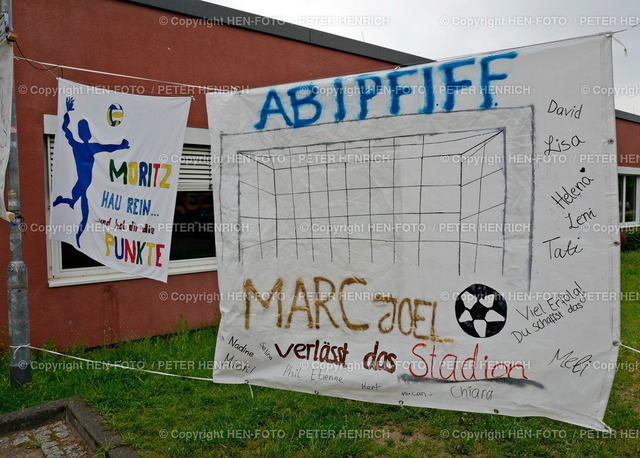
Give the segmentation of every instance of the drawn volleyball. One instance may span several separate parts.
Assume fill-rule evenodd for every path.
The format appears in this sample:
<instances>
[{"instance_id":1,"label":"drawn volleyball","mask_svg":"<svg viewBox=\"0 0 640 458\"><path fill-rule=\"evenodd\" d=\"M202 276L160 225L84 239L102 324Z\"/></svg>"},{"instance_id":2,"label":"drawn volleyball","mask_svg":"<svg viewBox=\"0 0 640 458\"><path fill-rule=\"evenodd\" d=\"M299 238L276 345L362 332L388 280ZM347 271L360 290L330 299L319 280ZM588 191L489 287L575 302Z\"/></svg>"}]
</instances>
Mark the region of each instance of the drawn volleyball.
<instances>
[{"instance_id":1,"label":"drawn volleyball","mask_svg":"<svg viewBox=\"0 0 640 458\"><path fill-rule=\"evenodd\" d=\"M490 287L482 284L473 284L465 289L458 297L455 304L455 309L457 320L460 326L465 333L473 337L480 338L486 338L498 334L504 327L506 323L507 311L507 305L505 300L497 291Z\"/></svg>"},{"instance_id":2,"label":"drawn volleyball","mask_svg":"<svg viewBox=\"0 0 640 458\"><path fill-rule=\"evenodd\" d=\"M107 121L110 126L114 127L120 125L123 119L124 115L124 110L120 104L115 103L110 105L107 111Z\"/></svg>"}]
</instances>

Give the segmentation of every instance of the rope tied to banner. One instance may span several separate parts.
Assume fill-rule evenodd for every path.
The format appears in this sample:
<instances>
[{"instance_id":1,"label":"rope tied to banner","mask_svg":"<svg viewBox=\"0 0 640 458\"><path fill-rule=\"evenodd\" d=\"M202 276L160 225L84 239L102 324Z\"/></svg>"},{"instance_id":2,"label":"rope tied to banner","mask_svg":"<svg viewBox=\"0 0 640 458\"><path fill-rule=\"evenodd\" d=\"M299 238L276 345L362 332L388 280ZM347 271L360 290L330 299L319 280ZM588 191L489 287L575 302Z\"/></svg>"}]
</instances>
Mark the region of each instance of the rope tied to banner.
<instances>
[{"instance_id":1,"label":"rope tied to banner","mask_svg":"<svg viewBox=\"0 0 640 458\"><path fill-rule=\"evenodd\" d=\"M106 362L87 359L58 352L33 346L30 344L25 345L13 346L9 346L14 352L14 357L19 349L26 348L52 354L77 360L94 364L101 364L105 366L136 371L160 375L196 380L214 382L213 378L209 378L190 376L178 374L156 371L145 369Z\"/></svg>"},{"instance_id":2,"label":"rope tied to banner","mask_svg":"<svg viewBox=\"0 0 640 458\"><path fill-rule=\"evenodd\" d=\"M125 366L118 364L110 363L103 361L98 361L91 359L82 358L55 351L33 346L30 343L25 345L9 345L9 347L13 352L14 359L21 348L29 348L32 350L36 350L51 354L86 362L94 364L101 364L105 366L114 367L120 369L126 369L141 372L145 372L149 374L164 375L170 377L176 377L191 380L203 380L206 382L214 382L213 378L200 377L196 377L189 375L173 374L169 372L152 371L147 369L142 369L137 367ZM255 399L249 380L245 380L251 394L251 399Z\"/></svg>"},{"instance_id":3,"label":"rope tied to banner","mask_svg":"<svg viewBox=\"0 0 640 458\"><path fill-rule=\"evenodd\" d=\"M253 399L255 399L254 396L254 394L250 383L249 380L245 380L246 383L249 388L252 400Z\"/></svg>"},{"instance_id":4,"label":"rope tied to banner","mask_svg":"<svg viewBox=\"0 0 640 458\"><path fill-rule=\"evenodd\" d=\"M167 376L196 380L214 382L214 378L197 377L171 373L156 371L127 366L101 361L92 360L70 355L55 351L33 346L30 344L24 344L26 345L9 346L13 352L13 358L15 358L18 351L23 348L28 348L34 350L52 354L94 364L101 364L105 366L148 373ZM632 351L640 354L640 350L634 348L623 344L617 341L612 344ZM249 388L252 399L255 399L253 391L249 380L245 380L245 382ZM400 405L404 404L401 400ZM315 394L319 394L316 390Z\"/></svg>"},{"instance_id":5,"label":"rope tied to banner","mask_svg":"<svg viewBox=\"0 0 640 458\"><path fill-rule=\"evenodd\" d=\"M613 32L607 34L607 37L610 37L615 41L622 46L624 52L625 58L628 57L628 52L626 46L615 36L616 34L625 32L639 26L640 24L640 23L630 27Z\"/></svg>"},{"instance_id":6,"label":"rope tied to banner","mask_svg":"<svg viewBox=\"0 0 640 458\"><path fill-rule=\"evenodd\" d=\"M50 71L55 68L73 70L104 75L153 82L185 87L206 90L212 92L226 93L233 92L237 92L241 89L232 85L233 91L225 90L210 86L204 86L175 82L160 80L151 78L141 77L102 71L83 68L43 62L31 59L24 56L24 53L23 56L14 56L14 59L24 61L33 66L33 63L48 67L40 69L36 68L37 70ZM57 78L57 75L53 75Z\"/></svg>"},{"instance_id":7,"label":"rope tied to banner","mask_svg":"<svg viewBox=\"0 0 640 458\"><path fill-rule=\"evenodd\" d=\"M10 345L10 349L14 351L13 357L15 358L17 351L23 348L27 348L77 360L94 364L101 364L105 366L142 372L158 375L168 376L186 379L214 382L214 378L208 378L191 376L171 373L150 370L127 366L101 361L92 360L78 357L38 347L32 346L30 343L25 345L20 345L14 346ZM245 380L245 381L249 388L252 400L256 400L249 380Z\"/></svg>"},{"instance_id":8,"label":"rope tied to banner","mask_svg":"<svg viewBox=\"0 0 640 458\"><path fill-rule=\"evenodd\" d=\"M614 342L614 345L626 348L627 349L631 350L637 353L640 353L640 350L625 345L620 342Z\"/></svg>"}]
</instances>

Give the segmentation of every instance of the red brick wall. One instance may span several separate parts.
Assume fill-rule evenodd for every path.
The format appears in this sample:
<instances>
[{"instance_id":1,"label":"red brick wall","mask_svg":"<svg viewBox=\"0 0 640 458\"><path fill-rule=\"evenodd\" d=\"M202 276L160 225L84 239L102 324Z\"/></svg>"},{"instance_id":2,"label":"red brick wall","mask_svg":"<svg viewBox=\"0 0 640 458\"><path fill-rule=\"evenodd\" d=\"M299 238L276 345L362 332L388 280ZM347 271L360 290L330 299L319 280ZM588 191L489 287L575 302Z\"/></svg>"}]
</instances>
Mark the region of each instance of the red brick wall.
<instances>
[{"instance_id":1,"label":"red brick wall","mask_svg":"<svg viewBox=\"0 0 640 458\"><path fill-rule=\"evenodd\" d=\"M19 36L20 47L27 57L40 61L195 85L256 87L395 67L388 63L243 29L207 23L194 27L171 25L181 17L165 11L116 0L14 0L14 27ZM167 284L145 279L53 288L48 287L46 233L27 231L23 237L25 261L29 270L29 297L32 345L40 345L51 338L60 348L80 344L95 346L114 342L118 340L173 332L181 316L192 325L210 325L218 319L218 304L204 301L190 304L159 300L159 291L196 294L217 292L217 276L215 272L170 276ZM56 76L91 85L107 86L112 89L122 85L149 94L194 95L188 126L207 127L204 93L143 81L70 70L38 71L23 61L15 61L22 212L27 224L45 224L46 155L44 145L43 114L56 114ZM6 346L7 302L5 293L0 298L0 346ZM9 263L7 225L3 224L0 229L0 266L5 266ZM0 285L6 285L6 268L0 267Z\"/></svg>"},{"instance_id":2,"label":"red brick wall","mask_svg":"<svg viewBox=\"0 0 640 458\"><path fill-rule=\"evenodd\" d=\"M616 120L617 151L618 157L618 166L625 167L640 167L640 123L636 123L618 118Z\"/></svg>"}]
</instances>

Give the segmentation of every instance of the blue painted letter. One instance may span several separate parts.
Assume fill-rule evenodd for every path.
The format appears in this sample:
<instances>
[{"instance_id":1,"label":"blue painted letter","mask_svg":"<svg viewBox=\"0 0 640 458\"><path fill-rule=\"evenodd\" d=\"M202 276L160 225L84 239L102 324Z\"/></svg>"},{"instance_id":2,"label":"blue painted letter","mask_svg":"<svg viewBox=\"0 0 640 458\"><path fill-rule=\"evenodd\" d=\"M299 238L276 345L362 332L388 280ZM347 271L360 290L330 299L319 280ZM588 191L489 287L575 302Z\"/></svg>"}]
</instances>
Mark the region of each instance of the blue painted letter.
<instances>
[{"instance_id":1,"label":"blue painted letter","mask_svg":"<svg viewBox=\"0 0 640 458\"><path fill-rule=\"evenodd\" d=\"M422 69L424 83L425 97L425 104L420 111L421 113L425 114L429 114L433 113L435 102L435 97L434 92L432 71L432 67L426 67Z\"/></svg>"},{"instance_id":2,"label":"blue painted letter","mask_svg":"<svg viewBox=\"0 0 640 458\"><path fill-rule=\"evenodd\" d=\"M357 79L357 83L359 88L360 98L360 108L359 119L365 119L368 113L368 101L378 94L381 90L382 85L380 77L376 76L364 76ZM374 82L374 87L367 87L366 80L370 80Z\"/></svg>"},{"instance_id":3,"label":"blue painted letter","mask_svg":"<svg viewBox=\"0 0 640 458\"><path fill-rule=\"evenodd\" d=\"M341 78L336 78L334 81L334 88L336 92L336 97L337 109L334 115L334 119L338 122L343 120L346 116L346 111L344 101L344 89Z\"/></svg>"},{"instance_id":4,"label":"blue painted letter","mask_svg":"<svg viewBox=\"0 0 640 458\"><path fill-rule=\"evenodd\" d=\"M443 107L444 111L451 111L455 105L455 92L463 88L472 86L472 82L467 79L459 80L455 80L453 73L456 68L464 66L472 65L476 62L474 58L467 59L443 64L441 68L444 74L444 78L446 97Z\"/></svg>"},{"instance_id":5,"label":"blue painted letter","mask_svg":"<svg viewBox=\"0 0 640 458\"><path fill-rule=\"evenodd\" d=\"M414 69L412 70L401 70L392 72L388 74L389 82L390 85L391 101L390 113L393 115L397 115L400 110L400 104L399 100L401 95L410 94L413 92L411 86L398 86L398 78L402 76L407 75L413 74L418 71Z\"/></svg>"},{"instance_id":6,"label":"blue painted letter","mask_svg":"<svg viewBox=\"0 0 640 458\"><path fill-rule=\"evenodd\" d=\"M491 61L499 59L512 59L518 56L516 52L506 53L484 57L481 61L481 88L483 96L483 102L479 108L488 109L493 106L493 100L490 87L490 82L493 81L506 79L508 75L503 73L495 74L490 73L489 66Z\"/></svg>"},{"instance_id":7,"label":"blue painted letter","mask_svg":"<svg viewBox=\"0 0 640 458\"><path fill-rule=\"evenodd\" d=\"M292 126L293 124L290 119L287 115L280 98L278 94L275 89L271 89L268 93L263 106L260 115L260 121L253 126L257 129L260 130L264 128L266 124L268 116L272 114L281 114L285 122L288 126ZM274 108L270 108L273 101L277 107Z\"/></svg>"},{"instance_id":8,"label":"blue painted letter","mask_svg":"<svg viewBox=\"0 0 640 458\"><path fill-rule=\"evenodd\" d=\"M303 85L288 90L287 93L290 97L291 105L293 109L294 117L293 127L301 127L309 125L318 120L322 112L322 105L315 98L318 92L318 88L313 85ZM300 118L300 107L305 105L311 105L315 108L315 112L311 117L305 118ZM298 92L301 92L306 95L302 98L298 99Z\"/></svg>"}]
</instances>

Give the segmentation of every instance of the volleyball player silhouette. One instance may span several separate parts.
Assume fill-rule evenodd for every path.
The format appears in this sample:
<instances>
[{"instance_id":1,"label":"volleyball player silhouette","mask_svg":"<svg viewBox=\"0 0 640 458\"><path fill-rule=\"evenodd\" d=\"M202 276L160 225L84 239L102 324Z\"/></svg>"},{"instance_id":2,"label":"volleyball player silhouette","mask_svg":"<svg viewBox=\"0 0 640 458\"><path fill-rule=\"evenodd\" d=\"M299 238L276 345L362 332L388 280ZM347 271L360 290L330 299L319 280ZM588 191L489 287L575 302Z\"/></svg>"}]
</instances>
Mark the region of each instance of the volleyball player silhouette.
<instances>
[{"instance_id":1,"label":"volleyball player silhouette","mask_svg":"<svg viewBox=\"0 0 640 458\"><path fill-rule=\"evenodd\" d=\"M66 98L66 107L67 111L64 116L62 127L66 138L72 149L76 167L77 176L77 180L71 191L71 197L69 198L58 196L53 203L54 207L60 204L66 204L73 209L76 202L80 199L82 218L76 237L77 246L80 247L80 238L86 226L89 212L88 201L86 194L88 188L92 181L92 173L95 160L94 156L99 153L104 152L112 152L123 149L129 149L129 142L124 138L120 144L101 144L89 141L92 136L88 123L85 119L81 119L78 123L78 134L80 141L76 140L69 128L70 120L69 112L74 110L74 100L71 96Z\"/></svg>"}]
</instances>

